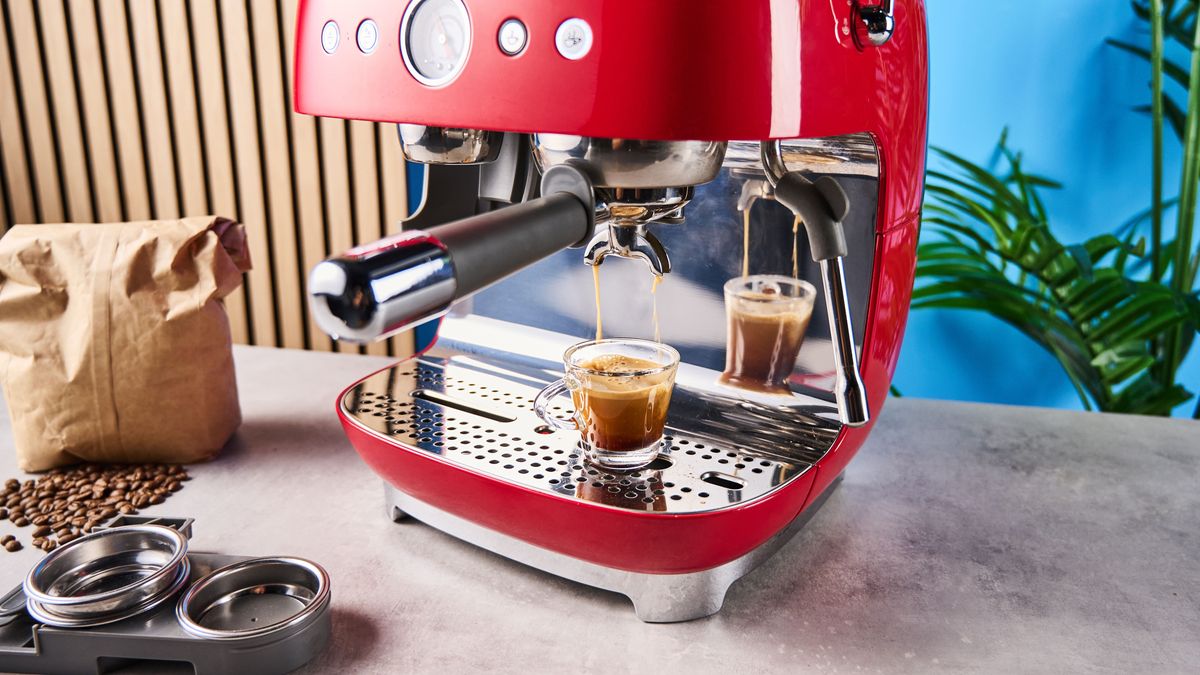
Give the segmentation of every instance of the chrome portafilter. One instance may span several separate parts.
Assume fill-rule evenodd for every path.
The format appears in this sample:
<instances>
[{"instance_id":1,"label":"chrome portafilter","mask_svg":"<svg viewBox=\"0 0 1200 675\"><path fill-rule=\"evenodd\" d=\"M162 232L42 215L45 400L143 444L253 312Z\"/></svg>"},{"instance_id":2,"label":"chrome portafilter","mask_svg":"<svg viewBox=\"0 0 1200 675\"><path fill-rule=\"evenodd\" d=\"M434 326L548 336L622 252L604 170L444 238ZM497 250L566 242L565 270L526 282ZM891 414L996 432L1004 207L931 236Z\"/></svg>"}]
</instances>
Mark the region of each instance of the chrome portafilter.
<instances>
[{"instance_id":1,"label":"chrome portafilter","mask_svg":"<svg viewBox=\"0 0 1200 675\"><path fill-rule=\"evenodd\" d=\"M585 248L584 261L590 265L598 265L609 255L643 261L655 275L660 277L672 269L665 246L646 228L651 223L683 223L683 208L692 198L694 186L713 180L720 171L727 146L726 142L704 141L662 141L604 138L557 134L534 134L532 145L535 159L542 170L570 162L586 171L596 189L596 220L608 226L596 234Z\"/></svg>"}]
</instances>

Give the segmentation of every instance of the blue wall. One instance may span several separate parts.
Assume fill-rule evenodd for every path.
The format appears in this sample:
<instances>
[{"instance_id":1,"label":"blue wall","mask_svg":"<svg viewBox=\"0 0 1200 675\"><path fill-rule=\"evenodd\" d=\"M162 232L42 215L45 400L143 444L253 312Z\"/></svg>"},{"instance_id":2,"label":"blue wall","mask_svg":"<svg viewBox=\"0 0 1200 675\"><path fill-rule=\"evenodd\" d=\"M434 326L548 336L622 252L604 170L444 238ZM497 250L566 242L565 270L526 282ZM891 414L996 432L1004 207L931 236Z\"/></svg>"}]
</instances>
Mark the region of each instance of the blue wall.
<instances>
[{"instance_id":1,"label":"blue wall","mask_svg":"<svg viewBox=\"0 0 1200 675\"><path fill-rule=\"evenodd\" d=\"M1111 229L1148 207L1150 196L1150 120L1130 108L1149 102L1148 69L1145 63L1104 43L1109 36L1144 45L1149 39L1126 1L1068 0L995 0L982 4L956 0L927 0L931 53L930 145L943 147L978 162L988 162L1003 127L1009 127L1009 145L1024 152L1027 169L1064 182L1064 190L1046 193L1051 222L1063 238L1074 240ZM894 384L906 395L1018 404L1081 407L1058 363L1015 330L989 317L959 312L924 310L912 314ZM1177 144L1168 136L1167 190L1170 195L1179 175ZM1200 350L1195 350L1185 367L1184 383L1193 391L1200 387Z\"/></svg>"}]
</instances>

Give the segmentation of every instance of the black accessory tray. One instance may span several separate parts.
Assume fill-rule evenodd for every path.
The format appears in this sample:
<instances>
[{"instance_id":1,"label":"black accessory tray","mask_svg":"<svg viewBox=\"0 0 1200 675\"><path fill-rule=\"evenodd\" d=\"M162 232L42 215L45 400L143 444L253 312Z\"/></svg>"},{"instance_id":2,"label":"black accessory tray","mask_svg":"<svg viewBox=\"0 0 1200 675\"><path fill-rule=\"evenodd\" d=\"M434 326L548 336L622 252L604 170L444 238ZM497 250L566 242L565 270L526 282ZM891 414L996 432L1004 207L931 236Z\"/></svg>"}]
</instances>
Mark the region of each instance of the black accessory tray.
<instances>
[{"instance_id":1,"label":"black accessory tray","mask_svg":"<svg viewBox=\"0 0 1200 675\"><path fill-rule=\"evenodd\" d=\"M232 640L215 640L196 637L186 632L176 619L176 607L179 596L193 583L216 569L245 560L250 557L189 551L191 571L188 583L170 600L147 612L115 623L91 628L59 628L37 623L26 611L0 613L0 671L55 674L101 673L138 664L190 664L196 675L235 673L273 674L290 672L310 661L327 643L330 633L329 603L315 612L314 620L271 634ZM119 516L105 527L109 528L129 524L158 524L172 527L190 538L192 520ZM0 608L13 606L24 593L18 586L0 599Z\"/></svg>"}]
</instances>

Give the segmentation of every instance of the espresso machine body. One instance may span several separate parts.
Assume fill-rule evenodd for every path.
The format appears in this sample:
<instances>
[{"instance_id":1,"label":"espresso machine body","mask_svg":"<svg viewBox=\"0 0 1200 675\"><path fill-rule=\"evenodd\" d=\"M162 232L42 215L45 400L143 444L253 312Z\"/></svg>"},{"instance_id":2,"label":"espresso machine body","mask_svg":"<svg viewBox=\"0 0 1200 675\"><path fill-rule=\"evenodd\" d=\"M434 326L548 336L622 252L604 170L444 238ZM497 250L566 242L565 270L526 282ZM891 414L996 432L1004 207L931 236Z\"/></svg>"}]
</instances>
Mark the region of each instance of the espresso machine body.
<instances>
[{"instance_id":1,"label":"espresso machine body","mask_svg":"<svg viewBox=\"0 0 1200 675\"><path fill-rule=\"evenodd\" d=\"M926 148L927 52L923 0L712 0L642 0L382 1L302 0L297 23L295 107L300 113L397 123L408 160L425 163L425 201L399 235L331 258L310 279L314 316L336 337L365 341L440 316L439 337L426 351L350 386L337 400L337 412L354 447L385 482L390 514L408 515L490 550L558 575L626 594L644 621L682 621L718 611L728 586L785 542L817 508L863 442L886 397L900 347L912 290ZM581 458L577 435L546 428L530 409L536 391L561 374L563 349L594 334L597 293L607 334L652 337L656 329L682 356L662 456L651 466L626 474L593 467ZM716 382L724 364L725 326L722 286L748 263L750 273L796 274L823 289L786 398L733 389ZM837 229L838 246L806 229L824 217Z\"/></svg>"}]
</instances>

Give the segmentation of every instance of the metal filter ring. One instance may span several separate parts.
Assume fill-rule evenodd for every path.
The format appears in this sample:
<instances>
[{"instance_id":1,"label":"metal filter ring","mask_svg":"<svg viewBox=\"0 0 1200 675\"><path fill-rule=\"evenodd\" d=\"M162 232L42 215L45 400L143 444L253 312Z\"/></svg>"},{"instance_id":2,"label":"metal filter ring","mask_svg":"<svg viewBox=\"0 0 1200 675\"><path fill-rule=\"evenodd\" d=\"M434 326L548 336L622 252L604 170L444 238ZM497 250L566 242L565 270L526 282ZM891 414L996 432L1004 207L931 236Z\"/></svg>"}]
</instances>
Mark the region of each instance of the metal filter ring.
<instances>
[{"instance_id":1,"label":"metal filter ring","mask_svg":"<svg viewBox=\"0 0 1200 675\"><path fill-rule=\"evenodd\" d=\"M177 568L177 573L170 585L136 605L108 613L91 616L64 616L56 613L57 607L43 604L33 600L28 600L26 610L30 616L40 623L63 628L85 628L110 624L136 616L157 607L175 595L186 586L191 572L190 563L186 557Z\"/></svg>"},{"instance_id":2,"label":"metal filter ring","mask_svg":"<svg viewBox=\"0 0 1200 675\"><path fill-rule=\"evenodd\" d=\"M193 584L180 599L176 609L177 620L185 631L197 637L216 640L238 640L258 637L287 630L298 631L318 618L330 602L330 582L328 574L320 565L304 559L291 557L267 557L244 560L213 571Z\"/></svg>"},{"instance_id":3,"label":"metal filter ring","mask_svg":"<svg viewBox=\"0 0 1200 675\"><path fill-rule=\"evenodd\" d=\"M22 585L30 606L38 605L64 620L87 620L110 615L144 605L178 583L180 569L187 565L186 556L188 545L186 537L174 529L157 525L130 525L95 532L55 549L32 568Z\"/></svg>"}]
</instances>

